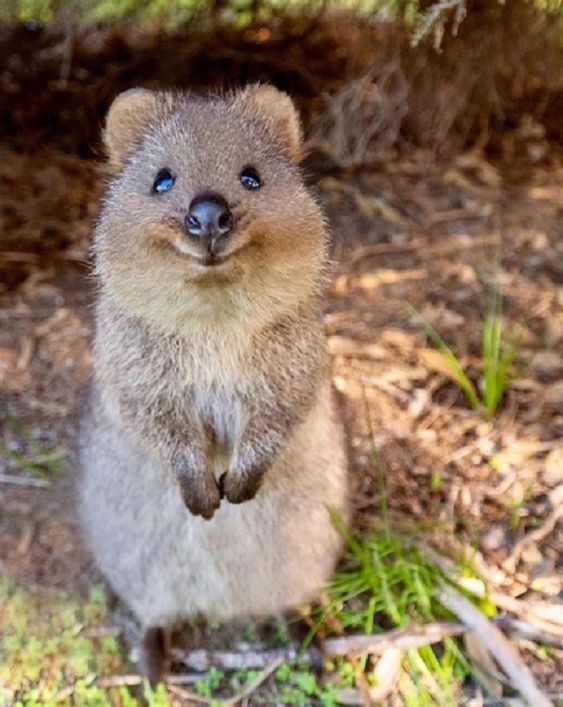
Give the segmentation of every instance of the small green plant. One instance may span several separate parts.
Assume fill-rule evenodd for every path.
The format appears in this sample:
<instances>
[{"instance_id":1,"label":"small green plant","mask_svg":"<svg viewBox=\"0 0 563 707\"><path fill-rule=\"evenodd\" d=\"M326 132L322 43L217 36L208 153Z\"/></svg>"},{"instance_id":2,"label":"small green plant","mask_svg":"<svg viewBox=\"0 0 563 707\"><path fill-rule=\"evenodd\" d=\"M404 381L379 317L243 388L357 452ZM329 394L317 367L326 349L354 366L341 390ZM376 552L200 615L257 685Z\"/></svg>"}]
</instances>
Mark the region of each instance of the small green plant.
<instances>
[{"instance_id":1,"label":"small green plant","mask_svg":"<svg viewBox=\"0 0 563 707\"><path fill-rule=\"evenodd\" d=\"M495 287L488 310L483 323L482 334L483 375L481 388L483 403L488 416L494 416L498 406L510 384L511 378L510 373L516 353L517 347L513 344L502 346L502 320L501 311L502 301L499 288Z\"/></svg>"},{"instance_id":2,"label":"small green plant","mask_svg":"<svg viewBox=\"0 0 563 707\"><path fill-rule=\"evenodd\" d=\"M428 336L442 356L449 369L452 378L463 393L469 405L475 409L482 405L487 417L493 417L512 380L511 372L518 345L502 343L503 328L501 310L502 300L500 290L496 286L482 324L482 365L480 375L479 392L464 369L458 358L428 320L409 304L405 302L405 307L414 320L421 324Z\"/></svg>"},{"instance_id":3,"label":"small green plant","mask_svg":"<svg viewBox=\"0 0 563 707\"><path fill-rule=\"evenodd\" d=\"M196 681L195 686L196 692L200 695L207 698L211 698L214 693L220 686L225 676L222 671L215 667L211 667L209 671L203 677Z\"/></svg>"},{"instance_id":4,"label":"small green plant","mask_svg":"<svg viewBox=\"0 0 563 707\"><path fill-rule=\"evenodd\" d=\"M130 707L141 703L126 687L102 688L96 684L98 678L128 672L116 638L103 630L109 623L105 597L100 589L93 590L87 599L52 590L24 590L9 579L1 579L0 588L0 705L13 705L17 707L33 707L37 705L91 705L95 707L111 707L117 703ZM147 703L153 707L165 707L169 704L162 690L147 693Z\"/></svg>"},{"instance_id":5,"label":"small green plant","mask_svg":"<svg viewBox=\"0 0 563 707\"><path fill-rule=\"evenodd\" d=\"M328 586L329 604L317 610L312 635L322 626L339 625L343 630L371 634L394 628L403 628L411 624L451 618L450 614L441 604L438 598L438 589L441 583L449 581L440 568L427 559L411 541L387 527L364 536L353 535L339 517L333 519L344 538L348 552L345 568L336 574ZM469 673L469 666L454 638L445 638L439 649L429 646L407 652L405 664L416 696L411 695L410 704L455 704L454 690Z\"/></svg>"},{"instance_id":6,"label":"small green plant","mask_svg":"<svg viewBox=\"0 0 563 707\"><path fill-rule=\"evenodd\" d=\"M312 614L314 622L305 644L322 628L325 634L330 634L336 626L341 631L361 632L368 635L397 628L406 628L409 624L452 619L451 614L440 602L439 589L444 583L453 582L442 569L422 552L410 534L404 533L392 526L388 511L385 478L373 431L371 433L374 471L380 494L382 528L359 535L353 533L338 515L333 514L333 522L343 537L347 551L343 567L327 585L328 603L313 608ZM454 638L446 637L439 646L427 646L406 652L404 666L408 674L408 689L400 688L406 705L457 705L455 692L470 672L470 666ZM342 687L348 687L357 680L357 669L348 661L334 660L334 666L340 673ZM476 574L465 559L462 570L465 575ZM365 656L359 663L360 670L366 671L368 660ZM365 398L368 425L371 429L369 405Z\"/></svg>"},{"instance_id":7,"label":"small green plant","mask_svg":"<svg viewBox=\"0 0 563 707\"><path fill-rule=\"evenodd\" d=\"M5 443L0 441L0 454L14 462L19 467L28 471L36 478L47 479L60 473L62 469L62 461L67 454L62 450L50 451L39 441L31 431L5 407L3 414L10 426L18 435L31 452L29 455L13 450Z\"/></svg>"},{"instance_id":8,"label":"small green plant","mask_svg":"<svg viewBox=\"0 0 563 707\"><path fill-rule=\"evenodd\" d=\"M336 688L333 684L321 685L317 677L308 666L290 666L284 664L277 669L274 675L279 696L271 699L274 704L295 705L301 705L320 704L326 707L335 707L338 703L336 697ZM266 695L260 695L260 703L266 704L271 701Z\"/></svg>"},{"instance_id":9,"label":"small green plant","mask_svg":"<svg viewBox=\"0 0 563 707\"><path fill-rule=\"evenodd\" d=\"M510 511L510 527L513 532L517 532L520 526L527 504L531 497L532 493L532 485L528 484L524 490L524 492L521 497L507 500L504 504L506 508Z\"/></svg>"}]
</instances>

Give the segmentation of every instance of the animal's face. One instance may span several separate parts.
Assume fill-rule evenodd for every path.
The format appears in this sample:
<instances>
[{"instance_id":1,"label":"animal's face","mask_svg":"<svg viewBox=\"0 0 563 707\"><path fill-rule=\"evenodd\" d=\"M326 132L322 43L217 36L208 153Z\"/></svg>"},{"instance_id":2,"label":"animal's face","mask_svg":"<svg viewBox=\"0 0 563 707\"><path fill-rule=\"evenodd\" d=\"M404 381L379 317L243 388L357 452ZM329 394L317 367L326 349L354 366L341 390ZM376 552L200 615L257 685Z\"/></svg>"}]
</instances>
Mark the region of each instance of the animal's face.
<instances>
[{"instance_id":1,"label":"animal's face","mask_svg":"<svg viewBox=\"0 0 563 707\"><path fill-rule=\"evenodd\" d=\"M305 189L296 164L300 149L300 132L296 112L289 98L271 87L255 87L225 98L201 98L134 90L118 96L109 113L105 136L110 162L117 174L111 185L96 234L97 268L106 286L127 308L157 321L174 320L170 328L194 318L206 319L224 315L246 320L270 318L266 314L294 306L317 286L325 258L325 236L320 211Z\"/></svg>"}]
</instances>

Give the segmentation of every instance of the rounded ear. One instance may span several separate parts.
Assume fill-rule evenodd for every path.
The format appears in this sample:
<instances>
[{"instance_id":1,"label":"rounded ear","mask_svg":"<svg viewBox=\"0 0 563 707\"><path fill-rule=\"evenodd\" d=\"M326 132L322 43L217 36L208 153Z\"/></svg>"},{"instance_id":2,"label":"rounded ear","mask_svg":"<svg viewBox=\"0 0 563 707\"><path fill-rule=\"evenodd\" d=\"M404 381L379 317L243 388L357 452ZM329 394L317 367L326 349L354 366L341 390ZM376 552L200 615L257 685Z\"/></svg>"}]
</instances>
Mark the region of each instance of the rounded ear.
<instances>
[{"instance_id":1,"label":"rounded ear","mask_svg":"<svg viewBox=\"0 0 563 707\"><path fill-rule=\"evenodd\" d=\"M117 171L123 167L126 160L140 144L143 137L152 124L166 115L172 109L173 101L171 94L161 93L141 88L134 88L121 93L115 98L108 111L103 136L111 168Z\"/></svg>"},{"instance_id":2,"label":"rounded ear","mask_svg":"<svg viewBox=\"0 0 563 707\"><path fill-rule=\"evenodd\" d=\"M302 158L302 134L299 116L294 104L290 97L285 93L270 85L256 85L244 89L237 97L237 101L239 101L264 122L273 136L279 140L291 160L297 164Z\"/></svg>"}]
</instances>

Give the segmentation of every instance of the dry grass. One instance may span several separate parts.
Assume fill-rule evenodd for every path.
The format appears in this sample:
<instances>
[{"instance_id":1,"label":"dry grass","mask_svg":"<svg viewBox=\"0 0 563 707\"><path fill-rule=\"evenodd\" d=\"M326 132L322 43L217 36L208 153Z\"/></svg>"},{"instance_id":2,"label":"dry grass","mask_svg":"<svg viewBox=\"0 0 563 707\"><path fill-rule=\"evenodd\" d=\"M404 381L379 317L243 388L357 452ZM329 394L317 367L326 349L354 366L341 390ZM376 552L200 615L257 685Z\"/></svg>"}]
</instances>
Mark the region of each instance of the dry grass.
<instances>
[{"instance_id":1,"label":"dry grass","mask_svg":"<svg viewBox=\"0 0 563 707\"><path fill-rule=\"evenodd\" d=\"M329 4L324 12L312 8L300 15L279 10L261 14L258 3L255 15L238 24L229 13L218 13L214 19L183 24L166 36L124 24L118 27L69 25L67 20L45 28L0 27L3 39L0 54L7 89L0 99L0 125L5 135L23 150L47 143L89 155L98 144L99 123L113 95L135 83L195 88L269 79L294 95L303 111L313 146L322 148L338 166L370 165L388 155L388 148L426 147L443 156L477 145L499 153L504 130L519 130L535 139L542 160L542 140L561 140L561 110L563 91L559 67L563 58L563 13L542 11L532 1L516 0L507 3L485 0L468 0L466 17L460 23L455 19L457 2L440 14L423 40L413 47L413 26L342 10ZM25 137L19 131L21 123L28 127ZM443 28L436 43L435 27ZM44 91L40 103L34 98L39 91Z\"/></svg>"},{"instance_id":2,"label":"dry grass","mask_svg":"<svg viewBox=\"0 0 563 707\"><path fill-rule=\"evenodd\" d=\"M317 149L329 155L338 167L345 168L373 165L387 156L387 150L397 143L403 118L408 111L408 83L397 61L373 68L360 78L350 80L335 93L323 95L323 108L320 116L309 130L308 149Z\"/></svg>"}]
</instances>

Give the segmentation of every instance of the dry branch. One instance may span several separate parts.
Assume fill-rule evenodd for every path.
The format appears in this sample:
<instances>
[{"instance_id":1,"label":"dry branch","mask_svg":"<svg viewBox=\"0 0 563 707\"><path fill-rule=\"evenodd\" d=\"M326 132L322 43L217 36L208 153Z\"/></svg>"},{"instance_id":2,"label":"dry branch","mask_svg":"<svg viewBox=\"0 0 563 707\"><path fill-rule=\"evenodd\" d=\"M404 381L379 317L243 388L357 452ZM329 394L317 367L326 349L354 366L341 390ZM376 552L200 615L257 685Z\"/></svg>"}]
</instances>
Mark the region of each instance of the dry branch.
<instances>
[{"instance_id":1,"label":"dry branch","mask_svg":"<svg viewBox=\"0 0 563 707\"><path fill-rule=\"evenodd\" d=\"M520 638L527 639L539 644L551 646L563 650L563 631L549 630L539 627L533 623L512 617L500 616L495 622L508 632L513 633Z\"/></svg>"},{"instance_id":2,"label":"dry branch","mask_svg":"<svg viewBox=\"0 0 563 707\"><path fill-rule=\"evenodd\" d=\"M324 656L331 657L372 654L381 655L391 648L407 650L439 642L445 637L459 635L465 630L463 624L452 622L437 622L405 629L396 629L382 634L368 635L352 635L330 638L323 641L322 650ZM204 671L214 667L224 670L255 669L266 669L277 661L292 664L299 662L313 662L309 651L300 651L294 648L271 650L253 650L245 652L227 651L213 651L202 649L190 651L172 650L173 657L190 669Z\"/></svg>"},{"instance_id":3,"label":"dry branch","mask_svg":"<svg viewBox=\"0 0 563 707\"><path fill-rule=\"evenodd\" d=\"M481 246L498 244L498 235L492 234L474 235L471 239L461 238L456 238L447 243L442 243L429 247L424 240L418 238L408 243L400 244L392 244L382 243L356 249L348 261L348 268L353 268L365 259L382 255L415 251L420 259L427 259L440 257L449 253L472 249Z\"/></svg>"},{"instance_id":4,"label":"dry branch","mask_svg":"<svg viewBox=\"0 0 563 707\"><path fill-rule=\"evenodd\" d=\"M503 634L500 629L491 622L465 597L450 585L443 585L439 593L440 601L470 629L476 632L480 637L497 663L504 671L514 687L533 707L553 707L553 703L538 686L531 671L520 657L516 649Z\"/></svg>"},{"instance_id":5,"label":"dry branch","mask_svg":"<svg viewBox=\"0 0 563 707\"><path fill-rule=\"evenodd\" d=\"M227 671L250 669L255 670L263 670L276 661L280 660L285 663L294 664L298 662L310 662L310 654L305 650L302 654L297 649L251 650L242 652L200 649L185 651L178 649L172 649L171 654L173 658L191 670L204 672L214 667Z\"/></svg>"},{"instance_id":6,"label":"dry branch","mask_svg":"<svg viewBox=\"0 0 563 707\"><path fill-rule=\"evenodd\" d=\"M402 629L396 629L382 634L341 636L325 639L322 644L322 652L325 657L354 656L369 654L382 655L391 649L404 651L439 642L448 636L459 636L472 627L464 619L463 623L453 622L438 622ZM204 672L214 667L227 671L246 669L266 670L274 664L294 664L298 662L311 663L312 657L308 650L300 651L295 648L269 650L251 650L243 652L199 649L190 651L172 649L173 657L187 667L198 672ZM489 622L494 630L498 632L497 624L520 637L563 649L563 636L555 630L540 628L532 623L506 616L498 616Z\"/></svg>"},{"instance_id":7,"label":"dry branch","mask_svg":"<svg viewBox=\"0 0 563 707\"><path fill-rule=\"evenodd\" d=\"M258 675L256 679L247 686L239 693L230 699L226 700L225 707L232 707L251 695L262 683L266 681L275 670L284 662L282 658L279 658L275 660Z\"/></svg>"},{"instance_id":8,"label":"dry branch","mask_svg":"<svg viewBox=\"0 0 563 707\"><path fill-rule=\"evenodd\" d=\"M436 622L417 627L392 630L383 634L367 635L352 635L326 639L323 643L323 653L328 657L332 657L367 654L382 654L390 648L405 650L417 648L439 642L448 636L460 635L465 630L463 624L452 622Z\"/></svg>"},{"instance_id":9,"label":"dry branch","mask_svg":"<svg viewBox=\"0 0 563 707\"><path fill-rule=\"evenodd\" d=\"M497 607L515 614L533 624L549 632L561 635L563 624L563 612L560 605L544 602L531 602L495 591L486 594Z\"/></svg>"},{"instance_id":10,"label":"dry branch","mask_svg":"<svg viewBox=\"0 0 563 707\"><path fill-rule=\"evenodd\" d=\"M513 572L524 550L530 545L541 542L552 532L560 521L563 520L563 504L553 510L548 516L541 526L528 533L516 543L510 555L503 564L504 569Z\"/></svg>"},{"instance_id":11,"label":"dry branch","mask_svg":"<svg viewBox=\"0 0 563 707\"><path fill-rule=\"evenodd\" d=\"M136 686L141 685L144 679L141 675L135 674L130 674L128 675L118 675L101 677L96 680L95 685L101 688L106 689L123 686Z\"/></svg>"},{"instance_id":12,"label":"dry branch","mask_svg":"<svg viewBox=\"0 0 563 707\"><path fill-rule=\"evenodd\" d=\"M354 250L347 264L350 269L369 257L374 257L382 255L407 253L418 249L422 249L426 244L425 240L419 238L407 243L380 243L369 246L364 246Z\"/></svg>"},{"instance_id":13,"label":"dry branch","mask_svg":"<svg viewBox=\"0 0 563 707\"><path fill-rule=\"evenodd\" d=\"M7 474L0 474L0 483L26 487L45 488L50 488L51 485L49 481L30 477L24 477Z\"/></svg>"},{"instance_id":14,"label":"dry branch","mask_svg":"<svg viewBox=\"0 0 563 707\"><path fill-rule=\"evenodd\" d=\"M167 690L178 697L185 701L189 704L211 704L213 701L198 694L190 692L173 684L167 684Z\"/></svg>"}]
</instances>

